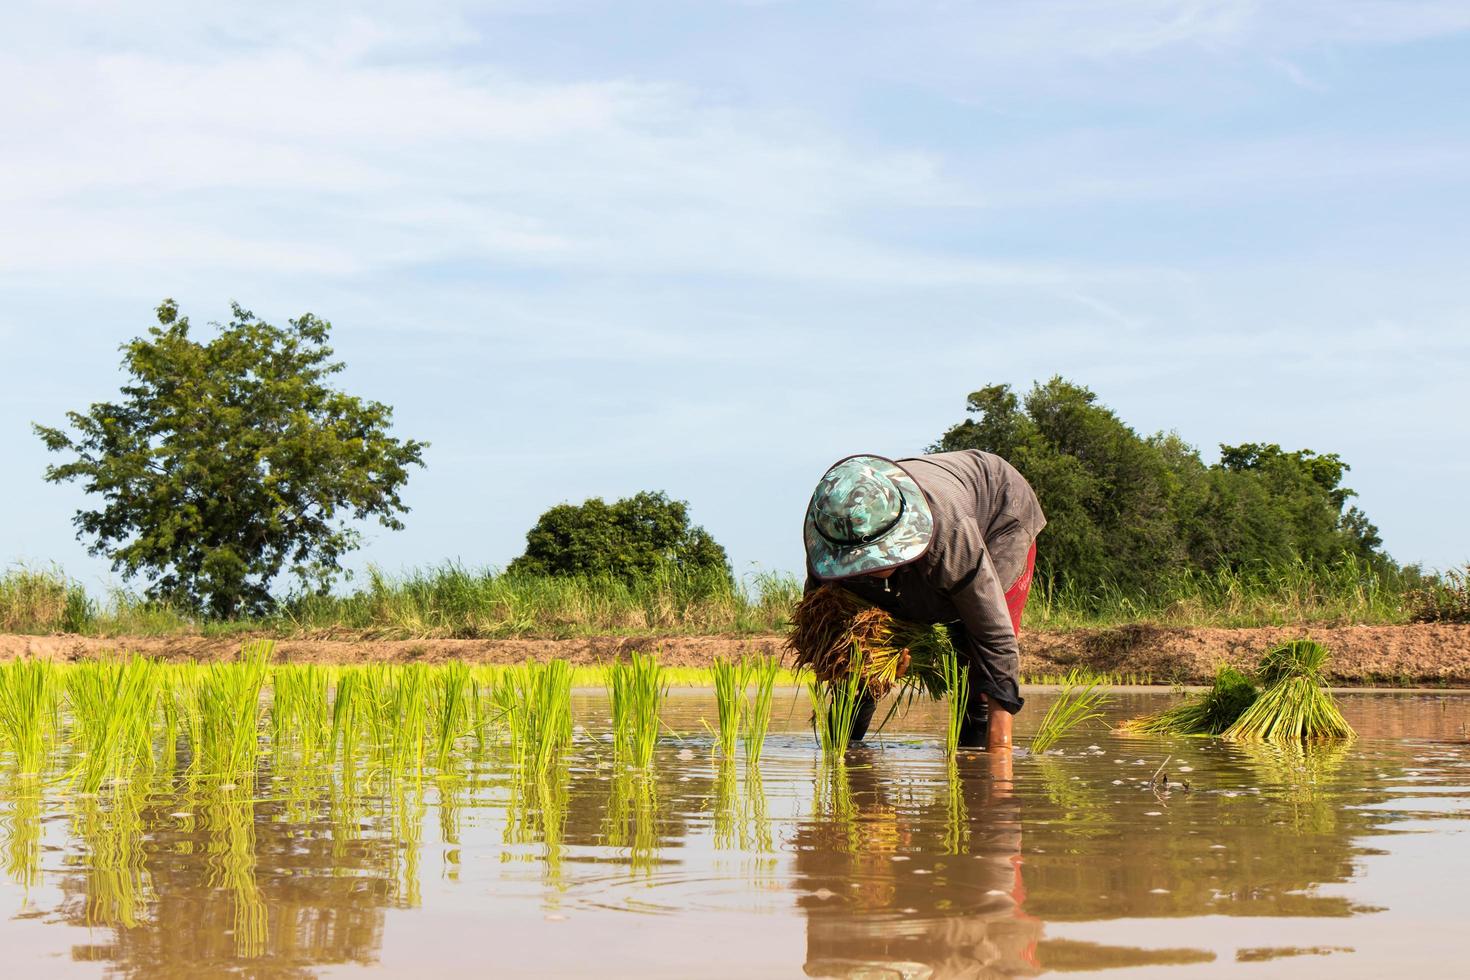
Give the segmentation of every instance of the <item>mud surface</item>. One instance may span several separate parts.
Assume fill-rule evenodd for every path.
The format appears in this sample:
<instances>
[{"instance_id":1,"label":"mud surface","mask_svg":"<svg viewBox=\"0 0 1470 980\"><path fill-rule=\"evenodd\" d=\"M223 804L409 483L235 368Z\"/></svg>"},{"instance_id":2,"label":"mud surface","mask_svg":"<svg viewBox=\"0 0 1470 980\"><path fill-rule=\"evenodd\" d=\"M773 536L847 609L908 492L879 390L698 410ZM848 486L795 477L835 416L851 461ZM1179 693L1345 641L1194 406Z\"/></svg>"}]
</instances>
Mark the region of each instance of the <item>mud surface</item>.
<instances>
[{"instance_id":1,"label":"mud surface","mask_svg":"<svg viewBox=\"0 0 1470 980\"><path fill-rule=\"evenodd\" d=\"M1116 628L1062 632L1022 632L1022 668L1028 674L1062 673L1075 665L1101 671L1149 675L1155 683L1208 681L1222 661L1250 666L1270 644L1307 635L1327 644L1334 653L1328 667L1330 680L1348 684L1437 684L1470 686L1470 626L1425 624L1393 626L1287 627L1236 629L1163 627L1139 624ZM661 650L663 662L675 666L707 666L716 656L781 652L782 636L773 634L645 637L596 636L565 639L520 638L473 640L277 640L277 658L283 661L333 663L440 661L454 658L479 663L505 663L562 658L576 664L603 664L631 650ZM215 660L234 656L242 639L192 636L101 638L66 635L42 636L0 635L0 659L31 656L70 661L115 651L134 652L167 660Z\"/></svg>"}]
</instances>

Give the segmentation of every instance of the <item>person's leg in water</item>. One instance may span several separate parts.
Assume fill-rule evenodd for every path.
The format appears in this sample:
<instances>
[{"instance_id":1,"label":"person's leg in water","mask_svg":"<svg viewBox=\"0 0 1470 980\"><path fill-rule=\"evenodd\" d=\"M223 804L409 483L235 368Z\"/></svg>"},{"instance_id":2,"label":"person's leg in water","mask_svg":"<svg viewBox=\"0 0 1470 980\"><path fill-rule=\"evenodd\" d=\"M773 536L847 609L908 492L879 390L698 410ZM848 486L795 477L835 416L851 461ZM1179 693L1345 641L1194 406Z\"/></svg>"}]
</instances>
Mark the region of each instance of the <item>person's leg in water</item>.
<instances>
[{"instance_id":1,"label":"person's leg in water","mask_svg":"<svg viewBox=\"0 0 1470 980\"><path fill-rule=\"evenodd\" d=\"M855 742L860 742L864 740L877 707L877 701L871 694L864 690L854 712L851 728L850 741Z\"/></svg>"}]
</instances>

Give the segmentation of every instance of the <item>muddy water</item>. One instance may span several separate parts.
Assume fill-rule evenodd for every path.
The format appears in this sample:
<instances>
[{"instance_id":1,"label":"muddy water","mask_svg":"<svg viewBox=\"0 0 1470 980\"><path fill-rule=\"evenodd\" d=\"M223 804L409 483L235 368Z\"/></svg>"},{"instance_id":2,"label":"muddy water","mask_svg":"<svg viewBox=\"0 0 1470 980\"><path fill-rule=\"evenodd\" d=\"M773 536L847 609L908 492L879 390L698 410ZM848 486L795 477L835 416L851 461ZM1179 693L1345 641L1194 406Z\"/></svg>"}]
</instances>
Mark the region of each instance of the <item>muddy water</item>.
<instances>
[{"instance_id":1,"label":"muddy water","mask_svg":"<svg viewBox=\"0 0 1470 980\"><path fill-rule=\"evenodd\" d=\"M1363 737L1350 745L1299 750L1113 736L1102 728L1063 740L1058 753L1001 764L980 754L947 767L934 740L942 722L933 710L915 710L837 768L821 765L793 691L779 704L759 775L712 763L701 717L714 717L708 692L675 692L665 718L672 730L650 776L615 770L603 741L583 734L567 763L542 782L514 779L497 747L471 748L453 779L389 780L369 771L336 774L278 759L250 787L162 781L90 800L0 776L0 940L7 975L126 974L157 976L344 974L653 977L999 977L1102 970L1113 976L1463 977L1465 873L1470 867L1470 695L1452 694L1346 694L1343 709ZM1169 694L1119 692L1110 713L1115 720L1164 705ZM606 702L588 694L575 702L576 719L592 733L606 730ZM1037 693L1017 728L1021 740L1047 704Z\"/></svg>"}]
</instances>

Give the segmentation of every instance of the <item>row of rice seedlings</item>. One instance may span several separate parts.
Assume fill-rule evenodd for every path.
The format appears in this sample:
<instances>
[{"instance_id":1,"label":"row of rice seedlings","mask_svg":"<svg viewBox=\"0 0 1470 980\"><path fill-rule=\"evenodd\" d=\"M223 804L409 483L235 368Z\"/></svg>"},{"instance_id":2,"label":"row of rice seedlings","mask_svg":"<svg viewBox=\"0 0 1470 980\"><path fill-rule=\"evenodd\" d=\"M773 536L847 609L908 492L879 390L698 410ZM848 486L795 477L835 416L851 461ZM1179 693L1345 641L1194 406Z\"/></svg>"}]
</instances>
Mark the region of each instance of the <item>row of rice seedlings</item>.
<instances>
[{"instance_id":1,"label":"row of rice seedlings","mask_svg":"<svg viewBox=\"0 0 1470 980\"><path fill-rule=\"evenodd\" d=\"M849 668L846 673L825 681L814 675L808 683L808 691L813 710L813 722L824 760L841 760L849 746L855 714L865 691L862 650L855 648L849 655L847 661Z\"/></svg>"},{"instance_id":2,"label":"row of rice seedlings","mask_svg":"<svg viewBox=\"0 0 1470 980\"><path fill-rule=\"evenodd\" d=\"M621 761L643 769L650 766L660 727L660 711L668 691L663 669L658 663L656 655L635 653L627 663L614 664L610 670L607 689L611 707L615 756Z\"/></svg>"},{"instance_id":3,"label":"row of rice seedlings","mask_svg":"<svg viewBox=\"0 0 1470 980\"><path fill-rule=\"evenodd\" d=\"M570 707L570 667L565 661L553 661L545 664L527 664L506 669L494 691L494 701L509 733L512 750L524 770L543 774L573 740Z\"/></svg>"},{"instance_id":4,"label":"row of rice seedlings","mask_svg":"<svg viewBox=\"0 0 1470 980\"><path fill-rule=\"evenodd\" d=\"M1043 717L1030 742L1031 751L1038 754L1046 751L1062 737L1086 722L1102 717L1101 708L1110 700L1104 692L1098 690L1097 678L1074 669L1064 680L1061 689Z\"/></svg>"},{"instance_id":5,"label":"row of rice seedlings","mask_svg":"<svg viewBox=\"0 0 1470 980\"><path fill-rule=\"evenodd\" d=\"M1155 683L1154 677L1151 671L1104 671L1088 673L1102 686L1149 686ZM1024 686L1060 686L1067 682L1067 674L1038 673L1022 673L1020 683Z\"/></svg>"},{"instance_id":6,"label":"row of rice seedlings","mask_svg":"<svg viewBox=\"0 0 1470 980\"><path fill-rule=\"evenodd\" d=\"M41 775L59 725L61 683L56 665L48 661L36 660L18 660L0 666L0 746L8 746L14 757L17 772L22 778Z\"/></svg>"},{"instance_id":7,"label":"row of rice seedlings","mask_svg":"<svg viewBox=\"0 0 1470 980\"><path fill-rule=\"evenodd\" d=\"M461 662L452 662L434 672L431 699L432 728L435 745L435 764L441 774L448 771L452 752L459 740L472 732L478 722L472 704L473 684L468 666Z\"/></svg>"},{"instance_id":8,"label":"row of rice seedlings","mask_svg":"<svg viewBox=\"0 0 1470 980\"><path fill-rule=\"evenodd\" d=\"M1322 671L1329 654L1328 648L1315 641L1304 639L1283 644L1266 652L1257 674L1266 688L1222 735L1225 739L1237 741L1295 741L1320 738L1352 738L1355 734L1325 687Z\"/></svg>"},{"instance_id":9,"label":"row of rice seedlings","mask_svg":"<svg viewBox=\"0 0 1470 980\"><path fill-rule=\"evenodd\" d=\"M960 658L957 652L951 648L942 655L940 664L943 681L949 694L946 703L946 719L945 754L952 759L958 752L960 736L969 702L969 665L960 665Z\"/></svg>"},{"instance_id":10,"label":"row of rice seedlings","mask_svg":"<svg viewBox=\"0 0 1470 980\"><path fill-rule=\"evenodd\" d=\"M1125 721L1118 727L1121 732L1148 735L1219 736L1232 726L1257 698L1258 688L1252 679L1235 668L1221 664L1211 689L1165 710Z\"/></svg>"}]
</instances>

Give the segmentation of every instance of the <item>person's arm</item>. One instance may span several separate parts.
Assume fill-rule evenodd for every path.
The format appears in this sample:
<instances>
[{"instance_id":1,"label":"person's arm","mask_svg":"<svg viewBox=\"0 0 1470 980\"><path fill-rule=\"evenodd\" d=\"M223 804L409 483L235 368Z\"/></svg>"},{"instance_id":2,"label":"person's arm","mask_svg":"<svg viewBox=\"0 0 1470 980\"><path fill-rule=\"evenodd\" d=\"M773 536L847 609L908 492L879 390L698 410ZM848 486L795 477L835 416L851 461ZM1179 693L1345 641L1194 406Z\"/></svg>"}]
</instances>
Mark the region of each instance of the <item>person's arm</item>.
<instances>
[{"instance_id":1,"label":"person's arm","mask_svg":"<svg viewBox=\"0 0 1470 980\"><path fill-rule=\"evenodd\" d=\"M1019 649L1005 600L1004 590L988 551L980 544L973 574L962 579L947 590L960 616L968 649L971 670L980 672L972 679L972 690L980 693L991 710L988 743L989 747L1010 747L1012 715L1020 710L1024 702L1019 691Z\"/></svg>"}]
</instances>

